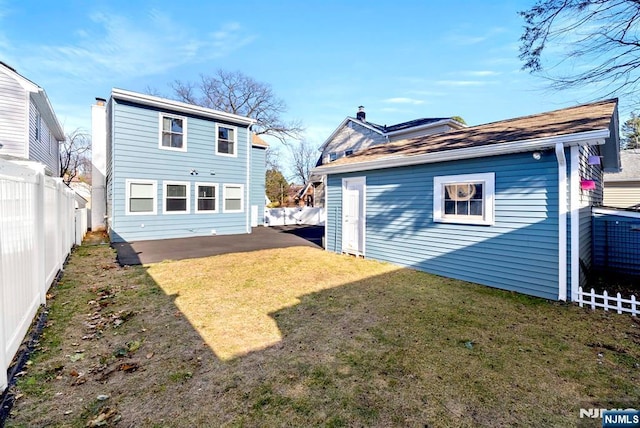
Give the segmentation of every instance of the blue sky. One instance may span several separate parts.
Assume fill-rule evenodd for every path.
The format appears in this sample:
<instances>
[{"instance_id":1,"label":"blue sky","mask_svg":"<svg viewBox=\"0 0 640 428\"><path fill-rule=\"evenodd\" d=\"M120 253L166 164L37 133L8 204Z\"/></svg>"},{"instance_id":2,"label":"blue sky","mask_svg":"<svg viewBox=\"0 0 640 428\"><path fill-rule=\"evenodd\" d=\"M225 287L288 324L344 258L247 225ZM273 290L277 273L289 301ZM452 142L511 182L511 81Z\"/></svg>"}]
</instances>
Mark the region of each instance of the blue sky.
<instances>
[{"instance_id":1,"label":"blue sky","mask_svg":"<svg viewBox=\"0 0 640 428\"><path fill-rule=\"evenodd\" d=\"M218 69L237 70L269 85L288 106L287 119L300 119L306 128L306 139L318 147L347 115L354 115L359 104L365 106L369 121L387 125L423 117L461 116L472 125L560 108L595 99L598 93L591 88L556 93L548 90L546 81L522 71L517 49L524 24L517 12L531 6L535 1L458 1L454 3L429 1L240 1L122 1L118 0L20 1L0 0L0 59L45 89L66 132L79 127L90 129L90 107L96 96L108 97L112 86L144 93L149 87L169 96L169 83L175 80L190 81Z\"/></svg>"}]
</instances>

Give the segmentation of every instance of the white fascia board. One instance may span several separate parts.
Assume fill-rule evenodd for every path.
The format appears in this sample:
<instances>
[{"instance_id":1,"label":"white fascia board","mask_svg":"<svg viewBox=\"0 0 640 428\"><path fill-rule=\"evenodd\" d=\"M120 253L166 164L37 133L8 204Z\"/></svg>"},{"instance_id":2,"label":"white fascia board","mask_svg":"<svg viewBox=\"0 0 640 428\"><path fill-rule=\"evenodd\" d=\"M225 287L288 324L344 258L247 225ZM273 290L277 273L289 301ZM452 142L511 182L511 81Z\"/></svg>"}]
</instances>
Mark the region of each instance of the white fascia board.
<instances>
[{"instance_id":1,"label":"white fascia board","mask_svg":"<svg viewBox=\"0 0 640 428\"><path fill-rule=\"evenodd\" d=\"M602 145L609 136L609 128L587 132L505 143L492 144L481 146L428 153L419 155L405 156L401 155L384 157L369 161L343 164L321 166L313 169L311 173L322 174L332 174L389 168L414 165L493 156L554 148L557 143L561 143L565 146L580 145Z\"/></svg>"},{"instance_id":2,"label":"white fascia board","mask_svg":"<svg viewBox=\"0 0 640 428\"><path fill-rule=\"evenodd\" d=\"M47 95L43 88L38 88L38 90L32 93L32 98L42 116L56 140L60 142L65 140L64 130L63 129L59 122Z\"/></svg>"},{"instance_id":3,"label":"white fascia board","mask_svg":"<svg viewBox=\"0 0 640 428\"><path fill-rule=\"evenodd\" d=\"M8 67L4 66L6 67L2 67L7 75L11 77L17 81L23 89L29 92L36 92L41 88L33 82Z\"/></svg>"},{"instance_id":4,"label":"white fascia board","mask_svg":"<svg viewBox=\"0 0 640 428\"><path fill-rule=\"evenodd\" d=\"M111 93L113 98L164 109L168 109L182 113L193 114L209 118L228 121L248 125L256 123L255 119L250 118L243 116L181 102L140 93L114 88Z\"/></svg>"},{"instance_id":5,"label":"white fascia board","mask_svg":"<svg viewBox=\"0 0 640 428\"><path fill-rule=\"evenodd\" d=\"M427 129L434 127L445 125L450 125L454 126L459 125L459 123L450 119L446 119L438 121L425 124L418 126L407 128L400 130L385 133L388 136L392 136L419 131Z\"/></svg>"}]
</instances>

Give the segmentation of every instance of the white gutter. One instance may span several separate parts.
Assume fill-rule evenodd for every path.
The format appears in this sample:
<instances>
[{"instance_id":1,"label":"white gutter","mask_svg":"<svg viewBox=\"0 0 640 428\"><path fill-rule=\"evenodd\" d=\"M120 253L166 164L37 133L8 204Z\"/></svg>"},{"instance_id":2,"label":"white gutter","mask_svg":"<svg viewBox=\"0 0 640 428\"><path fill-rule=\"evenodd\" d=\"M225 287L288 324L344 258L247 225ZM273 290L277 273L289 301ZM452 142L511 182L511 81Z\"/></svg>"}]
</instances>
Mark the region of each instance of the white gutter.
<instances>
[{"instance_id":1,"label":"white gutter","mask_svg":"<svg viewBox=\"0 0 640 428\"><path fill-rule=\"evenodd\" d=\"M246 184L245 188L246 194L246 202L245 206L246 216L246 233L252 233L251 224L251 218L250 214L251 210L251 197L250 176L251 170L252 134L250 125L247 129L247 150L246 179Z\"/></svg>"},{"instance_id":2,"label":"white gutter","mask_svg":"<svg viewBox=\"0 0 640 428\"><path fill-rule=\"evenodd\" d=\"M580 188L579 165L579 146L572 146L570 150L570 204L571 238L571 301L578 301L578 288L580 284L580 267L579 263L580 257L580 226L579 222L580 208Z\"/></svg>"},{"instance_id":3,"label":"white gutter","mask_svg":"<svg viewBox=\"0 0 640 428\"><path fill-rule=\"evenodd\" d=\"M159 97L116 88L112 88L112 97L117 99L146 105L163 109L169 109L180 112L194 114L209 118L229 121L246 125L250 125L256 122L256 120L243 116L203 107Z\"/></svg>"},{"instance_id":4,"label":"white gutter","mask_svg":"<svg viewBox=\"0 0 640 428\"><path fill-rule=\"evenodd\" d=\"M513 153L548 149L553 148L556 144L569 145L603 145L610 134L609 128L560 136L540 138L513 142L491 144L480 146L413 155L383 156L374 160L350 163L342 163L335 165L329 164L314 168L311 172L319 175L361 171L440 162L501 155Z\"/></svg>"},{"instance_id":5,"label":"white gutter","mask_svg":"<svg viewBox=\"0 0 640 428\"><path fill-rule=\"evenodd\" d=\"M555 146L555 150L558 166L558 200L559 198L558 212L558 300L566 301L567 295L567 223L566 219L567 209L567 187L566 160L564 152L564 147L563 143L559 142Z\"/></svg>"}]
</instances>

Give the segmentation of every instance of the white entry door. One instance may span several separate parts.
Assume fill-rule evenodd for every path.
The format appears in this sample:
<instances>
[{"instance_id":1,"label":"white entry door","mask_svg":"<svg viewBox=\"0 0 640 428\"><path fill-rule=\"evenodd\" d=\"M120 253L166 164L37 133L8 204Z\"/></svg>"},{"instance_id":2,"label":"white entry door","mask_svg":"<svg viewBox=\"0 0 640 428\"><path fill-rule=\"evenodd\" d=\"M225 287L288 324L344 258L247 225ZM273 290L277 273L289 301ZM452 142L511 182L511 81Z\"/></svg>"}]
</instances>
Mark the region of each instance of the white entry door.
<instances>
[{"instance_id":1,"label":"white entry door","mask_svg":"<svg viewBox=\"0 0 640 428\"><path fill-rule=\"evenodd\" d=\"M365 220L365 185L366 181L365 177L357 177L353 178L344 178L342 184L343 197L342 236L342 251L346 253L364 256Z\"/></svg>"}]
</instances>

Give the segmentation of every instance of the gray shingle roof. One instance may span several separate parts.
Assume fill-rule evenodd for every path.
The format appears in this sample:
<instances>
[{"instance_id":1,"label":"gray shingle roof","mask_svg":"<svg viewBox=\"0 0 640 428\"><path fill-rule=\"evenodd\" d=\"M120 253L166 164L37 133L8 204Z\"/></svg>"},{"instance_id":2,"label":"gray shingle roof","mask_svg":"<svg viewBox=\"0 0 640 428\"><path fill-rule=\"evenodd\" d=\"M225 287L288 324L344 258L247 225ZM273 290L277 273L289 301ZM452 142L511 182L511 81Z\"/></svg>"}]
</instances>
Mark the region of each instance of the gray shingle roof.
<instances>
[{"instance_id":1,"label":"gray shingle roof","mask_svg":"<svg viewBox=\"0 0 640 428\"><path fill-rule=\"evenodd\" d=\"M353 154L352 156L341 158L331 163L331 166L342 164L352 164L390 157L402 156L407 157L424 154L459 149L554 137L604 129L608 129L617 105L617 98L601 101L533 115L521 117L455 130L444 133L402 140L372 147Z\"/></svg>"},{"instance_id":2,"label":"gray shingle roof","mask_svg":"<svg viewBox=\"0 0 640 428\"><path fill-rule=\"evenodd\" d=\"M640 150L636 149L632 150L625 150L620 152L621 168L621 172L615 173L604 173L604 182L623 181L631 181L636 180L640 181Z\"/></svg>"}]
</instances>

